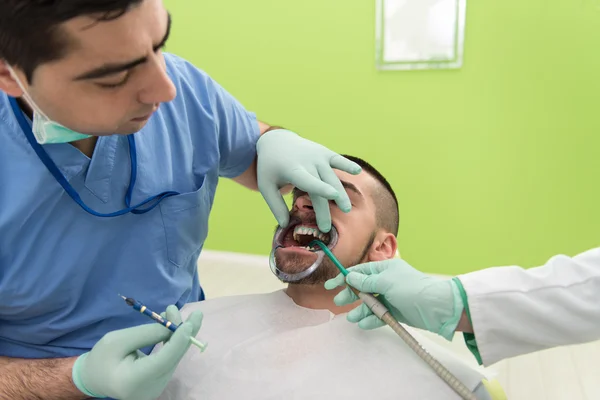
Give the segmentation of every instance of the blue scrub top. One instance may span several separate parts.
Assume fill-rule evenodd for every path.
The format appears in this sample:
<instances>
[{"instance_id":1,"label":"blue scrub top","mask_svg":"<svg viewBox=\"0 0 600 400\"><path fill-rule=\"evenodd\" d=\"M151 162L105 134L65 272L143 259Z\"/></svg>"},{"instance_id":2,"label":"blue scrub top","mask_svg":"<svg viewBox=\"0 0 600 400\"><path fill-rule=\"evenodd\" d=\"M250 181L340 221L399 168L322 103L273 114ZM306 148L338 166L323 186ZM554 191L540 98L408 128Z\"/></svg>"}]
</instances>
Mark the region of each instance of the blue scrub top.
<instances>
[{"instance_id":1,"label":"blue scrub top","mask_svg":"<svg viewBox=\"0 0 600 400\"><path fill-rule=\"evenodd\" d=\"M160 313L170 304L182 305L204 299L197 272L197 261L208 232L208 221L219 177L234 178L244 172L255 159L259 128L255 114L248 111L205 73L175 55L165 54L167 70L177 89L177 97L170 103L162 104L143 129L135 135L137 151L137 178L131 201L136 204L162 192L173 191L181 193L165 199L150 212L139 215L131 214L110 218L97 217L87 213L66 193L40 160L27 141L5 94L0 95L0 307L0 356L27 358L75 357L91 349L100 338L110 331L153 322L126 305L118 294L133 297ZM48 144L43 147L86 204L98 213L109 213L125 208L124 200L129 185L131 164L127 136L114 135L99 138L91 160L70 144Z\"/></svg>"}]
</instances>

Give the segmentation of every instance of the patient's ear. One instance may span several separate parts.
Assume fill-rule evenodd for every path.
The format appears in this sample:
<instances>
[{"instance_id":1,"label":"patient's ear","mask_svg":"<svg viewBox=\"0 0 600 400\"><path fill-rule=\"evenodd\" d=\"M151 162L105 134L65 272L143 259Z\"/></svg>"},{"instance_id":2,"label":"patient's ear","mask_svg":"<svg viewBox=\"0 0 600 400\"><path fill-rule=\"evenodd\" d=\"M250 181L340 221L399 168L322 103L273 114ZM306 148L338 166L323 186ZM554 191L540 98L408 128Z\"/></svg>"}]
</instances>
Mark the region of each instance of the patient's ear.
<instances>
[{"instance_id":1,"label":"patient's ear","mask_svg":"<svg viewBox=\"0 0 600 400\"><path fill-rule=\"evenodd\" d=\"M383 231L377 233L375 238L367 256L369 261L381 261L394 258L396 256L397 248L397 240L395 236L391 233Z\"/></svg>"}]
</instances>

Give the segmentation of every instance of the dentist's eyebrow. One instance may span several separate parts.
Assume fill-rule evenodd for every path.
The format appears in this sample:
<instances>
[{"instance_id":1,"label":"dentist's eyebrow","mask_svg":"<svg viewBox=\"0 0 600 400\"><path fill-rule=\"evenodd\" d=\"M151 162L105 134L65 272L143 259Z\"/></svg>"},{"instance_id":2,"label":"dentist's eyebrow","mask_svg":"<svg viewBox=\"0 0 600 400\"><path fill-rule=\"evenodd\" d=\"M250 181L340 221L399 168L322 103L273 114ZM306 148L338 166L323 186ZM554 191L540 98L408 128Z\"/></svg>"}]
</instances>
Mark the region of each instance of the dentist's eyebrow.
<instances>
[{"instance_id":1,"label":"dentist's eyebrow","mask_svg":"<svg viewBox=\"0 0 600 400\"><path fill-rule=\"evenodd\" d=\"M136 59L120 63L107 63L84 73L78 76L74 79L75 81L96 79L118 74L131 69L148 61L148 57L144 56ZM171 26L172 22L170 13L168 15L167 30L160 43L154 46L152 51L156 52L165 45L169 38L171 31Z\"/></svg>"}]
</instances>

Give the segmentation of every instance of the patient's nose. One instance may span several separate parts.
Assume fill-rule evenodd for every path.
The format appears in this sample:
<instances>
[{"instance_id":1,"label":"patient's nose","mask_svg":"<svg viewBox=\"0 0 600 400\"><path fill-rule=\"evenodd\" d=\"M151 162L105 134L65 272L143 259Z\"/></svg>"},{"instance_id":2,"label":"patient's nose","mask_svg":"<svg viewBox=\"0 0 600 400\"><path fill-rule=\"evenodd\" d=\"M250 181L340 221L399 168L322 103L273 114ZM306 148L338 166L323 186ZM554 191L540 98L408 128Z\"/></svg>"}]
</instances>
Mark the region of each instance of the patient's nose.
<instances>
[{"instance_id":1,"label":"patient's nose","mask_svg":"<svg viewBox=\"0 0 600 400\"><path fill-rule=\"evenodd\" d=\"M308 195L307 194L299 197L296 200L295 207L300 211L312 211L313 209L312 203Z\"/></svg>"}]
</instances>

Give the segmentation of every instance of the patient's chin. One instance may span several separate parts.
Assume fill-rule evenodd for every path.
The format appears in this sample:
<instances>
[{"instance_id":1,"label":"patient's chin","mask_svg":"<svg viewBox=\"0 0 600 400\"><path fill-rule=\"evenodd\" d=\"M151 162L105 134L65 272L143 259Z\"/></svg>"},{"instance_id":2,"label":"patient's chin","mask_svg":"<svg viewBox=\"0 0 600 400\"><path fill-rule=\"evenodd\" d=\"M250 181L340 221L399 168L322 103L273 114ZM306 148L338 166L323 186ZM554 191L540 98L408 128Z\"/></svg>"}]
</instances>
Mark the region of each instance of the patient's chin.
<instances>
[{"instance_id":1,"label":"patient's chin","mask_svg":"<svg viewBox=\"0 0 600 400\"><path fill-rule=\"evenodd\" d=\"M304 254L293 252L279 251L275 253L275 258L278 269L288 274L295 274L303 272L313 265L317 258L316 254L312 253Z\"/></svg>"},{"instance_id":2,"label":"patient's chin","mask_svg":"<svg viewBox=\"0 0 600 400\"><path fill-rule=\"evenodd\" d=\"M318 257L317 253L307 252L300 252L281 248L275 252L275 258L278 270L291 275L302 273L311 267L317 261ZM325 256L320 265L309 275L299 280L290 281L281 276L278 278L285 283L292 283L298 285L318 285L323 284L328 280L337 276L339 272L333 263Z\"/></svg>"}]
</instances>

